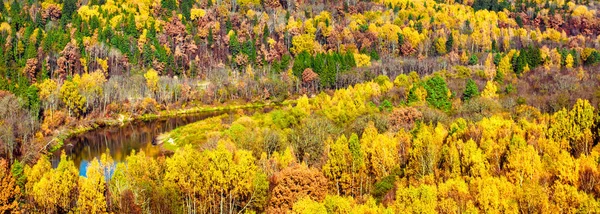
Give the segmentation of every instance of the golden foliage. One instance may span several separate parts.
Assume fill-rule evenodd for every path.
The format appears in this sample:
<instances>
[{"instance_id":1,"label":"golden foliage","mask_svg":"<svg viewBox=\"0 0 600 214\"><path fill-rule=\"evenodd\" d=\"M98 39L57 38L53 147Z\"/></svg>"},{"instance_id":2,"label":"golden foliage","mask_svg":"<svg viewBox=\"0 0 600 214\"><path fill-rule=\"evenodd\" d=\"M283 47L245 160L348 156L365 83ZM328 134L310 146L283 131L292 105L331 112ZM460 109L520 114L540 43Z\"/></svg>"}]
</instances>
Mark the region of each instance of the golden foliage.
<instances>
[{"instance_id":1,"label":"golden foliage","mask_svg":"<svg viewBox=\"0 0 600 214\"><path fill-rule=\"evenodd\" d=\"M317 46L318 46L314 40L312 35L308 34L303 34L301 35L295 36L292 38L292 42L293 48L292 46L291 50L294 54L298 54L303 52L305 51L311 54L313 54L317 52Z\"/></svg>"},{"instance_id":2,"label":"golden foliage","mask_svg":"<svg viewBox=\"0 0 600 214\"><path fill-rule=\"evenodd\" d=\"M370 56L363 54L352 54L354 55L354 59L357 67L367 67L371 65L371 60Z\"/></svg>"}]
</instances>

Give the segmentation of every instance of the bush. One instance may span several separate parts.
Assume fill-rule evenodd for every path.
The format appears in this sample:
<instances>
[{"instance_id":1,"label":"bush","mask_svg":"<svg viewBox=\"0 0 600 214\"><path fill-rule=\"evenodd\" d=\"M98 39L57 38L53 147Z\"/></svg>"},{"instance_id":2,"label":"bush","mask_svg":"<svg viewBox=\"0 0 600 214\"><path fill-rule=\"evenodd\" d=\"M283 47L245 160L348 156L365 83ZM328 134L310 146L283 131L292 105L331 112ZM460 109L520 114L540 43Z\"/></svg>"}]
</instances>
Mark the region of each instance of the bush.
<instances>
[{"instance_id":1,"label":"bush","mask_svg":"<svg viewBox=\"0 0 600 214\"><path fill-rule=\"evenodd\" d=\"M429 106L422 106L418 108L417 109L422 113L423 117L423 122L429 124L445 123L449 121L449 119L448 115L444 112L440 110L428 107Z\"/></svg>"},{"instance_id":2,"label":"bush","mask_svg":"<svg viewBox=\"0 0 600 214\"><path fill-rule=\"evenodd\" d=\"M372 194L375 199L380 202L381 202L386 194L392 190L393 190L395 182L396 182L396 174L392 174L390 175L385 177L380 181L374 184L374 188Z\"/></svg>"},{"instance_id":3,"label":"bush","mask_svg":"<svg viewBox=\"0 0 600 214\"><path fill-rule=\"evenodd\" d=\"M502 108L497 101L487 98L480 97L478 98L474 98L467 102L462 105L459 111L460 115L466 119L476 121L478 121L485 117L489 117Z\"/></svg>"},{"instance_id":4,"label":"bush","mask_svg":"<svg viewBox=\"0 0 600 214\"><path fill-rule=\"evenodd\" d=\"M294 149L297 160L304 162L310 165L317 165L323 160L324 146L324 142L329 138L336 138L339 133L339 130L332 121L324 117L313 116L306 119L301 123L302 125L293 131L290 138L291 140L291 144Z\"/></svg>"},{"instance_id":5,"label":"bush","mask_svg":"<svg viewBox=\"0 0 600 214\"><path fill-rule=\"evenodd\" d=\"M53 132L52 131L57 129L60 125L65 124L66 117L66 113L62 111L45 111L44 114L44 118L42 123L41 126L42 131L44 135L49 135Z\"/></svg>"},{"instance_id":6,"label":"bush","mask_svg":"<svg viewBox=\"0 0 600 214\"><path fill-rule=\"evenodd\" d=\"M411 130L415 122L419 121L423 119L423 114L416 109L412 107L405 107L407 108L402 108L394 109L390 115L389 116L389 125L392 129L394 133L395 132L402 128L406 129L407 130Z\"/></svg>"},{"instance_id":7,"label":"bush","mask_svg":"<svg viewBox=\"0 0 600 214\"><path fill-rule=\"evenodd\" d=\"M470 65L474 65L478 64L479 60L477 56L478 55L472 54L469 59L468 64Z\"/></svg>"},{"instance_id":8,"label":"bush","mask_svg":"<svg viewBox=\"0 0 600 214\"><path fill-rule=\"evenodd\" d=\"M347 136L351 135L351 133L355 133L359 135L359 137L363 135L362 134L367 126L369 122L373 122L378 132L378 133L382 133L386 132L389 128L388 123L389 125L388 117L385 116L380 114L366 114L368 115L363 115L359 117L349 126L349 130L348 131Z\"/></svg>"},{"instance_id":9,"label":"bush","mask_svg":"<svg viewBox=\"0 0 600 214\"><path fill-rule=\"evenodd\" d=\"M592 51L590 55L586 58L584 64L587 65L594 65L600 62L600 54L599 52L594 50L595 51Z\"/></svg>"},{"instance_id":10,"label":"bush","mask_svg":"<svg viewBox=\"0 0 600 214\"><path fill-rule=\"evenodd\" d=\"M136 106L136 111L143 115L144 114L153 114L157 113L160 107L160 106L157 102L157 101L151 98L144 98L140 104Z\"/></svg>"},{"instance_id":11,"label":"bush","mask_svg":"<svg viewBox=\"0 0 600 214\"><path fill-rule=\"evenodd\" d=\"M467 78L471 78L472 74L472 70L464 66L454 66L453 68L455 73L456 73L457 78L465 79Z\"/></svg>"},{"instance_id":12,"label":"bush","mask_svg":"<svg viewBox=\"0 0 600 214\"><path fill-rule=\"evenodd\" d=\"M393 107L392 103L388 100L387 99L383 101L379 108L380 108L380 111L387 111L387 112L391 111Z\"/></svg>"}]
</instances>

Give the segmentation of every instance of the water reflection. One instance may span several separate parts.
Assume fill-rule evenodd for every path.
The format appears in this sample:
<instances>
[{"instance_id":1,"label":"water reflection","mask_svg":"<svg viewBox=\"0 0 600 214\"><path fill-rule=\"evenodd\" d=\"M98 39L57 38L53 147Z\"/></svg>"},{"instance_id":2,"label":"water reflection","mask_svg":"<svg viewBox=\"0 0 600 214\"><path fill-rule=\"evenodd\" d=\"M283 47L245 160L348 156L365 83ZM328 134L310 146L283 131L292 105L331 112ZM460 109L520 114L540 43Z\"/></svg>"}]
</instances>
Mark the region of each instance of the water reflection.
<instances>
[{"instance_id":1,"label":"water reflection","mask_svg":"<svg viewBox=\"0 0 600 214\"><path fill-rule=\"evenodd\" d=\"M224 113L226 112L214 112L175 118L161 119L147 122L139 121L130 123L124 126L116 127L109 127L96 130L65 140L63 148L53 153L52 162L53 167L57 167L60 160L60 155L63 150L79 169L80 175L85 176L87 167L92 159L98 158L109 149L112 158L117 162L122 162L133 150L138 151L144 151L148 156L155 157L163 154L160 146L154 146L152 142L158 135L171 130L177 127Z\"/></svg>"}]
</instances>

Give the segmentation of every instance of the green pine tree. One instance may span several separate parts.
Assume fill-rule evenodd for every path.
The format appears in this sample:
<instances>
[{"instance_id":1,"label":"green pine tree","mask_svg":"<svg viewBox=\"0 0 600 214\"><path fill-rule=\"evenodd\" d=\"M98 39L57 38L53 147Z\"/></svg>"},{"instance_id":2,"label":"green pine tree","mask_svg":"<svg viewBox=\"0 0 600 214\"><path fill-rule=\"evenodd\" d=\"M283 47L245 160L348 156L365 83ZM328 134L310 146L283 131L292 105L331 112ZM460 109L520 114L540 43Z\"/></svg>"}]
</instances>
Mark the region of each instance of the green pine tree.
<instances>
[{"instance_id":1,"label":"green pine tree","mask_svg":"<svg viewBox=\"0 0 600 214\"><path fill-rule=\"evenodd\" d=\"M446 45L446 49L448 52L452 51L452 48L454 43L454 39L452 33L450 33L446 42L445 47Z\"/></svg>"},{"instance_id":2,"label":"green pine tree","mask_svg":"<svg viewBox=\"0 0 600 214\"><path fill-rule=\"evenodd\" d=\"M467 101L479 95L479 92L478 87L475 82L471 79L468 79L466 85L465 90L463 94L463 100L466 101Z\"/></svg>"},{"instance_id":3,"label":"green pine tree","mask_svg":"<svg viewBox=\"0 0 600 214\"><path fill-rule=\"evenodd\" d=\"M72 20L71 19L73 14L77 9L77 0L64 0L63 3L62 13L62 17L60 17L66 21Z\"/></svg>"},{"instance_id":4,"label":"green pine tree","mask_svg":"<svg viewBox=\"0 0 600 214\"><path fill-rule=\"evenodd\" d=\"M209 47L210 45L211 47L214 42L214 39L213 32L212 28L209 28L208 36L207 38Z\"/></svg>"},{"instance_id":5,"label":"green pine tree","mask_svg":"<svg viewBox=\"0 0 600 214\"><path fill-rule=\"evenodd\" d=\"M520 75L524 72L525 68L527 65L527 55L526 57L527 52L522 52L517 56L516 60L515 69L515 74Z\"/></svg>"},{"instance_id":6,"label":"green pine tree","mask_svg":"<svg viewBox=\"0 0 600 214\"><path fill-rule=\"evenodd\" d=\"M428 94L426 99L428 103L436 108L446 111L450 110L451 106L451 103L449 99L449 90L445 81L441 76L437 75L425 81L423 85Z\"/></svg>"}]
</instances>

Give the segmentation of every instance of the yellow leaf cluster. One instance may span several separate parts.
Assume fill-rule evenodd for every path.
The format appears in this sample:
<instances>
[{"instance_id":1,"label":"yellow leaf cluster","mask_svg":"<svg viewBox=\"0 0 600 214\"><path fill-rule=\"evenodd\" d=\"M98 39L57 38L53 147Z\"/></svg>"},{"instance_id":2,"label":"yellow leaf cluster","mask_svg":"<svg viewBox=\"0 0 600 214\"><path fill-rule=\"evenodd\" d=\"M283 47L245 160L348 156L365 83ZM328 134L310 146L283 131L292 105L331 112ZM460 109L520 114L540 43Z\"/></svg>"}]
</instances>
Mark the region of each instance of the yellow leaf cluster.
<instances>
[{"instance_id":1,"label":"yellow leaf cluster","mask_svg":"<svg viewBox=\"0 0 600 214\"><path fill-rule=\"evenodd\" d=\"M119 15L116 15L109 20L110 25L111 27L116 29L121 23L122 25L123 17L120 13Z\"/></svg>"},{"instance_id":2,"label":"yellow leaf cluster","mask_svg":"<svg viewBox=\"0 0 600 214\"><path fill-rule=\"evenodd\" d=\"M412 28L408 27L404 27L402 30L402 34L404 37L405 41L409 42L413 47L417 47L421 41L422 41L425 39L425 35L421 34L416 30Z\"/></svg>"},{"instance_id":3,"label":"yellow leaf cluster","mask_svg":"<svg viewBox=\"0 0 600 214\"><path fill-rule=\"evenodd\" d=\"M292 46L291 50L294 54L298 54L303 52L305 51L311 54L313 54L317 52L317 47L318 45L311 34L301 34L303 35L298 35L293 37L292 39L292 43L293 47Z\"/></svg>"},{"instance_id":4,"label":"yellow leaf cluster","mask_svg":"<svg viewBox=\"0 0 600 214\"><path fill-rule=\"evenodd\" d=\"M144 75L146 82L147 87L153 92L156 92L158 89L158 84L159 78L158 73L157 71L153 69L149 69Z\"/></svg>"},{"instance_id":5,"label":"yellow leaf cluster","mask_svg":"<svg viewBox=\"0 0 600 214\"><path fill-rule=\"evenodd\" d=\"M84 21L88 21L91 17L95 16L100 17L100 13L98 11L99 6L95 5L91 7L90 7L86 5L84 5L79 8L77 12Z\"/></svg>"},{"instance_id":6,"label":"yellow leaf cluster","mask_svg":"<svg viewBox=\"0 0 600 214\"><path fill-rule=\"evenodd\" d=\"M0 25L0 32L6 32L10 34L12 32L10 24L9 24L6 22L2 22Z\"/></svg>"},{"instance_id":7,"label":"yellow leaf cluster","mask_svg":"<svg viewBox=\"0 0 600 214\"><path fill-rule=\"evenodd\" d=\"M300 20L296 21L294 17L295 16L290 16L290 17L286 26L286 30L290 31L294 31L296 29L301 29L303 25L303 22Z\"/></svg>"},{"instance_id":8,"label":"yellow leaf cluster","mask_svg":"<svg viewBox=\"0 0 600 214\"><path fill-rule=\"evenodd\" d=\"M45 100L49 99L52 96L56 96L58 86L56 81L51 79L46 79L40 83L36 83L37 88L38 86L39 91L39 95L40 99Z\"/></svg>"},{"instance_id":9,"label":"yellow leaf cluster","mask_svg":"<svg viewBox=\"0 0 600 214\"><path fill-rule=\"evenodd\" d=\"M370 56L363 54L352 54L354 55L354 59L357 67L367 67L371 65L371 60Z\"/></svg>"},{"instance_id":10,"label":"yellow leaf cluster","mask_svg":"<svg viewBox=\"0 0 600 214\"><path fill-rule=\"evenodd\" d=\"M203 9L193 8L190 13L191 15L191 19L194 20L198 20L196 19L201 18L205 16L206 15L206 11Z\"/></svg>"},{"instance_id":11,"label":"yellow leaf cluster","mask_svg":"<svg viewBox=\"0 0 600 214\"><path fill-rule=\"evenodd\" d=\"M102 10L108 12L106 13L111 14L115 13L119 10L119 6L117 6L117 2L116 4L114 0L108 0L101 6L100 6ZM142 8L141 8L139 9L144 9Z\"/></svg>"},{"instance_id":12,"label":"yellow leaf cluster","mask_svg":"<svg viewBox=\"0 0 600 214\"><path fill-rule=\"evenodd\" d=\"M573 56L570 54L569 53L566 57L565 62L565 67L569 69L573 68L574 60Z\"/></svg>"},{"instance_id":13,"label":"yellow leaf cluster","mask_svg":"<svg viewBox=\"0 0 600 214\"><path fill-rule=\"evenodd\" d=\"M481 96L487 98L494 99L498 98L498 93L497 95L498 87L495 82L491 81L487 81L486 85L483 91L482 90Z\"/></svg>"},{"instance_id":14,"label":"yellow leaf cluster","mask_svg":"<svg viewBox=\"0 0 600 214\"><path fill-rule=\"evenodd\" d=\"M576 17L580 17L591 18L594 16L595 12L594 10L588 10L588 8L586 6L582 5L578 5L574 7L572 14L572 16ZM571 3L573 2L568 2Z\"/></svg>"},{"instance_id":15,"label":"yellow leaf cluster","mask_svg":"<svg viewBox=\"0 0 600 214\"><path fill-rule=\"evenodd\" d=\"M240 7L245 8L253 7L259 5L260 5L260 0L238 0L238 5L239 3Z\"/></svg>"},{"instance_id":16,"label":"yellow leaf cluster","mask_svg":"<svg viewBox=\"0 0 600 214\"><path fill-rule=\"evenodd\" d=\"M434 44L435 46L435 48L438 54L445 54L447 52L446 47L446 42L447 40L443 37L441 37L436 39Z\"/></svg>"}]
</instances>

